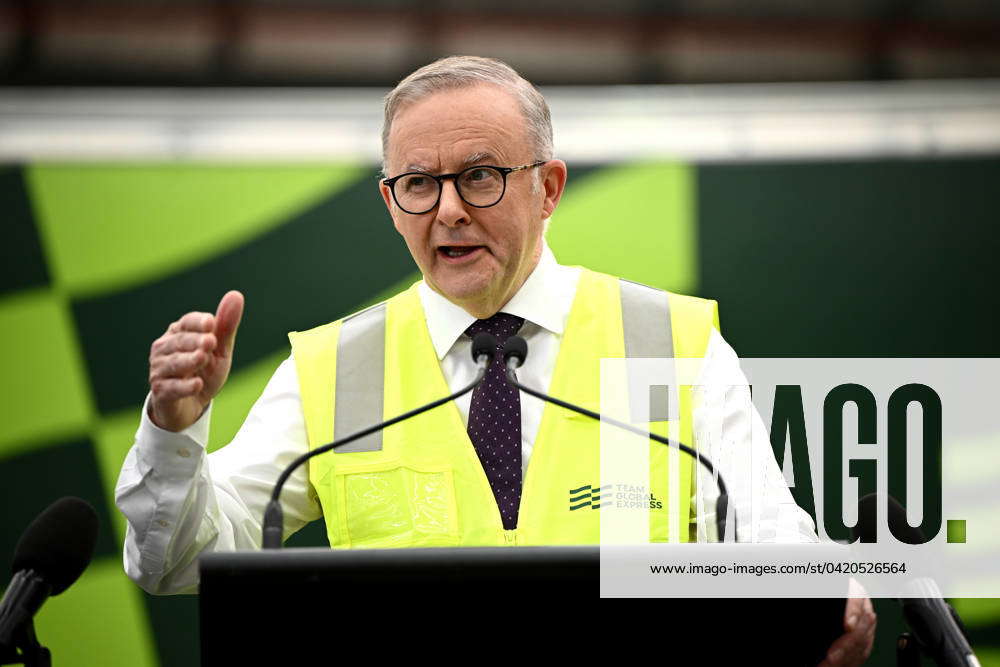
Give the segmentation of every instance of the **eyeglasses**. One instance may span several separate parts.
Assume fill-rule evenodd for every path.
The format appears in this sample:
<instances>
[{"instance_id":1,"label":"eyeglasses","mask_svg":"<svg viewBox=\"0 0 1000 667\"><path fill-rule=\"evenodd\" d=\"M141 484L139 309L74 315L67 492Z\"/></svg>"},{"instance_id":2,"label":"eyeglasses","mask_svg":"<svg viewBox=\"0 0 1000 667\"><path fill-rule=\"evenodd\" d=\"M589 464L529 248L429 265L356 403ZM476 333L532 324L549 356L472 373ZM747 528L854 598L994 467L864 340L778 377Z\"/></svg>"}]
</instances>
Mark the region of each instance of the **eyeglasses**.
<instances>
[{"instance_id":1,"label":"eyeglasses","mask_svg":"<svg viewBox=\"0 0 1000 667\"><path fill-rule=\"evenodd\" d=\"M396 204L404 211L411 214L421 214L429 212L439 204L442 187L442 180L453 179L458 193L462 200L473 207L484 208L497 204L502 198L506 189L506 178L508 174L540 166L548 162L544 160L515 167L503 167L488 165L473 166L456 173L433 175L422 172L408 172L382 181L391 191Z\"/></svg>"}]
</instances>

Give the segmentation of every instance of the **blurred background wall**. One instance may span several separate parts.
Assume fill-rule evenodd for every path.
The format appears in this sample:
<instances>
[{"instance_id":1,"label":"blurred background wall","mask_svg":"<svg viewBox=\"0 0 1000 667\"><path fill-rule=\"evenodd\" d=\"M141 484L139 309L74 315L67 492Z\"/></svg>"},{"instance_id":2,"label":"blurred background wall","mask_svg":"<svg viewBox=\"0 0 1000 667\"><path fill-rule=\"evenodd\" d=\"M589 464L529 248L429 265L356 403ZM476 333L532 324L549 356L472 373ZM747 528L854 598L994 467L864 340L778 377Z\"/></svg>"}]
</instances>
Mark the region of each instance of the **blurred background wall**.
<instances>
[{"instance_id":1,"label":"blurred background wall","mask_svg":"<svg viewBox=\"0 0 1000 667\"><path fill-rule=\"evenodd\" d=\"M7 572L15 540L33 516L60 495L78 494L97 506L103 525L95 562L77 585L42 608L37 630L60 664L185 665L197 664L196 598L147 596L125 578L121 566L122 519L113 505L113 489L145 396L148 347L170 321L190 309L212 310L226 289L241 289L248 298L232 376L214 408L211 450L227 443L277 364L289 354L285 333L334 320L411 283L419 277L378 196L380 98L401 76L436 57L462 52L503 58L541 86L553 109L557 154L570 164L570 182L547 237L558 258L658 286L720 300L723 333L742 356L997 356L998 200L1000 193L1000 80L1000 5L982 0L856 0L822 5L804 0L703 0L552 3L457 1L114 2L27 2L0 4L0 199L4 231L0 262L0 572ZM1000 665L1000 605L991 600L956 600L984 664ZM893 665L893 643L902 626L895 604L881 600L875 665ZM296 545L323 544L323 531L313 524L292 539Z\"/></svg>"},{"instance_id":2,"label":"blurred background wall","mask_svg":"<svg viewBox=\"0 0 1000 667\"><path fill-rule=\"evenodd\" d=\"M501 3L482 0L339 0L33 0L7 3L0 18L0 64L17 83L236 85L386 85L441 54L481 52L515 62L523 73L538 84L582 83L593 84L980 77L1000 75L1000 46L997 39L1000 9L992 0L844 0L822 3L805 0L620 0L611 4L603 0L509 0Z\"/></svg>"}]
</instances>

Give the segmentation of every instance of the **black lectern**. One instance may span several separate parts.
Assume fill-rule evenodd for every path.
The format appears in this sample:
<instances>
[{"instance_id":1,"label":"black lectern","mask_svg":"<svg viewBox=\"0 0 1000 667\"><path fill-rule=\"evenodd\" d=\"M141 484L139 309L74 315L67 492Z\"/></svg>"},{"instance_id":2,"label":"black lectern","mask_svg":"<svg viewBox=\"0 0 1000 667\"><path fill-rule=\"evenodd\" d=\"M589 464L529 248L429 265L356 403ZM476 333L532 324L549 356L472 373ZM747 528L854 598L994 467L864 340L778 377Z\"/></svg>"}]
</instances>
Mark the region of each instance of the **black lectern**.
<instances>
[{"instance_id":1,"label":"black lectern","mask_svg":"<svg viewBox=\"0 0 1000 667\"><path fill-rule=\"evenodd\" d=\"M765 658L768 665L816 665L841 631L844 599L653 599L634 604L599 604L600 551L598 546L576 547L460 548L373 550L290 549L206 554L200 558L200 628L203 665L326 662L423 659L455 660L508 657L517 663L547 658L556 661L617 657L614 661L648 659L649 655L703 657L676 664L735 664L753 658Z\"/></svg>"}]
</instances>

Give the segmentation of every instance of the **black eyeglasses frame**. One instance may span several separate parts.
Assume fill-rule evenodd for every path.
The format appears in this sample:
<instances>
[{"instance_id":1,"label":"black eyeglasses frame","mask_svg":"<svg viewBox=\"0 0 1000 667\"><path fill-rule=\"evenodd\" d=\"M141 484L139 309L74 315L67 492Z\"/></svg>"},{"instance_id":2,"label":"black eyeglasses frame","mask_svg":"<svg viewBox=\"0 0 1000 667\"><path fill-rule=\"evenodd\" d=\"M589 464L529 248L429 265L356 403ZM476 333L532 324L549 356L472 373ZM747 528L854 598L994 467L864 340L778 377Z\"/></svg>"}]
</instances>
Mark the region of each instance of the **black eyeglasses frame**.
<instances>
[{"instance_id":1,"label":"black eyeglasses frame","mask_svg":"<svg viewBox=\"0 0 1000 667\"><path fill-rule=\"evenodd\" d=\"M546 164L549 160L541 160L536 162L515 167L505 167L484 164L474 165L455 173L435 175L426 172L414 171L408 172L389 178L384 179L380 182L390 189L393 199L401 210L412 215L421 215L429 212L438 206L443 188L443 181L450 178L454 181L456 191L461 199L467 204L476 208L488 208L496 205L501 201L506 192L507 176L512 173L537 167ZM503 186L498 198L493 203L485 205L479 205L471 203L464 197L458 184L458 177L469 171L482 168L490 168L499 172L502 176ZM429 177L436 181L438 186L438 194L432 206L420 212L411 211L402 206L395 193L395 182L409 175L419 175Z\"/></svg>"}]
</instances>

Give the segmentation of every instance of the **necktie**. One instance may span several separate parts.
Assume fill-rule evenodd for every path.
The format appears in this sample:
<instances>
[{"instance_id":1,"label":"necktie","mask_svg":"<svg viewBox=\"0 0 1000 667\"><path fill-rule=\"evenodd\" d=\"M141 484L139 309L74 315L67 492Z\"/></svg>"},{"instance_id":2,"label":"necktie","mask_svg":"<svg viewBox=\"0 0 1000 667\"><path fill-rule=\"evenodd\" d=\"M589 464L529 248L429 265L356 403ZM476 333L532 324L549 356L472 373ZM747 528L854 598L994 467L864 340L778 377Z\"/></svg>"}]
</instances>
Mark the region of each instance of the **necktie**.
<instances>
[{"instance_id":1,"label":"necktie","mask_svg":"<svg viewBox=\"0 0 1000 667\"><path fill-rule=\"evenodd\" d=\"M483 382L473 391L467 430L490 484L501 515L504 529L510 530L516 527L522 486L521 421L519 390L507 384L501 351L504 343L520 329L524 322L523 318L505 313L498 313L488 319L475 321L465 332L470 338L482 331L492 334L498 341L497 350Z\"/></svg>"}]
</instances>

